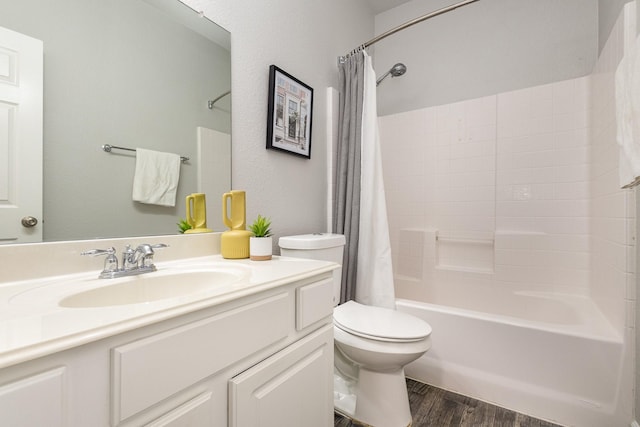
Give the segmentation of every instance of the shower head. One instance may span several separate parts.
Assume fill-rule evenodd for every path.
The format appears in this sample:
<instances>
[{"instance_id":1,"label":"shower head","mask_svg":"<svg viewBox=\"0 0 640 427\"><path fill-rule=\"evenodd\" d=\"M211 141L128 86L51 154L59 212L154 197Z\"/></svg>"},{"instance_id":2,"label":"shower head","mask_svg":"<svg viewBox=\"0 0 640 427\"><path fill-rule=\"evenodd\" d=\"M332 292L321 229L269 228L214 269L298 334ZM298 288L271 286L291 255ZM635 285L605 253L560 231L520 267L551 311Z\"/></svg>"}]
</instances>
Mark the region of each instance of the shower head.
<instances>
[{"instance_id":1,"label":"shower head","mask_svg":"<svg viewBox=\"0 0 640 427\"><path fill-rule=\"evenodd\" d=\"M401 63L397 63L391 68L389 72L391 73L392 77L395 77L403 75L406 71L407 69L405 65Z\"/></svg>"},{"instance_id":2,"label":"shower head","mask_svg":"<svg viewBox=\"0 0 640 427\"><path fill-rule=\"evenodd\" d=\"M376 82L376 86L380 84L388 75L391 75L391 77L396 77L401 76L406 72L407 68L404 64L400 63L396 63L392 68L379 78Z\"/></svg>"}]
</instances>

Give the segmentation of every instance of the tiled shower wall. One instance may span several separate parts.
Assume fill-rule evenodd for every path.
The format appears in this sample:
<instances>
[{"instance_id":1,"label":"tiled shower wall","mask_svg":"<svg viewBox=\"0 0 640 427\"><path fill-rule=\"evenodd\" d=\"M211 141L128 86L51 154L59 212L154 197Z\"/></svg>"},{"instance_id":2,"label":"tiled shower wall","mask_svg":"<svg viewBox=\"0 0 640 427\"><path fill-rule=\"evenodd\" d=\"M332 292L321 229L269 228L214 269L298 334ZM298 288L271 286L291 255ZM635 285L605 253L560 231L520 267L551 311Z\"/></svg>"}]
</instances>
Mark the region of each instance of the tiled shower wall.
<instances>
[{"instance_id":1,"label":"tiled shower wall","mask_svg":"<svg viewBox=\"0 0 640 427\"><path fill-rule=\"evenodd\" d=\"M635 294L635 192L631 190L620 190L618 180L618 147L616 142L615 95L615 71L629 42L635 38L635 2L626 5L602 51L591 78L592 89L591 142L591 154L593 161L591 165L591 216L592 242L591 253L592 267L591 296L609 317L618 331L622 331L624 326L634 328Z\"/></svg>"},{"instance_id":2,"label":"tiled shower wall","mask_svg":"<svg viewBox=\"0 0 640 427\"><path fill-rule=\"evenodd\" d=\"M391 237L397 278L398 296L418 299L431 280L479 280L520 289L588 293L589 259L589 78L572 80L441 106L381 117L380 130Z\"/></svg>"},{"instance_id":3,"label":"tiled shower wall","mask_svg":"<svg viewBox=\"0 0 640 427\"><path fill-rule=\"evenodd\" d=\"M635 306L633 248L635 208L632 191L618 189L613 73L621 56L624 23L622 17L603 51L594 75L486 97L380 117L380 133L397 296L418 300L429 298L429 284L435 282L443 286L452 281L469 281L517 290L550 291L592 296L619 332L631 323Z\"/></svg>"},{"instance_id":4,"label":"tiled shower wall","mask_svg":"<svg viewBox=\"0 0 640 427\"><path fill-rule=\"evenodd\" d=\"M592 89L591 144L592 163L590 172L592 185L591 198L592 231L591 256L592 279L590 288L592 298L609 318L617 330L623 333L625 348L621 378L621 390L634 390L635 400L635 418L637 421L640 407L640 395L637 388L640 383L640 369L637 346L636 304L636 196L637 190L620 190L618 183L618 166L619 152L616 144L615 89L615 71L625 52L631 47L631 43L636 37L636 12L637 2L630 2L625 5L602 51L591 78ZM623 413L634 413L632 404L623 398L621 404ZM635 375L630 374L633 370L635 349Z\"/></svg>"}]
</instances>

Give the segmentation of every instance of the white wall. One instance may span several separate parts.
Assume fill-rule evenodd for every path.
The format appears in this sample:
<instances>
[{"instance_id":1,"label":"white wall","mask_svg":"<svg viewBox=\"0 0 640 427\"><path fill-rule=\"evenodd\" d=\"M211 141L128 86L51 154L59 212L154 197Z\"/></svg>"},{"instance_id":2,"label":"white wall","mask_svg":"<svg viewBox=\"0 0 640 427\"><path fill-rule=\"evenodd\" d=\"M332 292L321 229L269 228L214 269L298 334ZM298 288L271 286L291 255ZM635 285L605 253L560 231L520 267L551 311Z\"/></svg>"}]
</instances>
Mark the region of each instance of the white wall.
<instances>
[{"instance_id":1,"label":"white wall","mask_svg":"<svg viewBox=\"0 0 640 427\"><path fill-rule=\"evenodd\" d=\"M232 92L233 188L247 190L247 214L250 221L259 213L272 218L275 237L289 234L325 231L326 203L326 87L338 85L337 58L373 36L373 16L363 0L308 2L293 0L258 1L254 0L184 0L193 8L204 11L206 15L230 31L232 35ZM311 160L296 157L280 152L265 149L268 81L269 64L275 64L312 87L314 91Z\"/></svg>"},{"instance_id":2,"label":"white wall","mask_svg":"<svg viewBox=\"0 0 640 427\"><path fill-rule=\"evenodd\" d=\"M381 74L397 62L404 62L408 69L404 76L382 84L378 91L379 114L384 115L485 96L587 75L591 72L597 56L598 0L481 0L457 10L431 19L377 43L374 56L376 73ZM448 0L414 0L376 16L375 33L379 34L404 22L452 3Z\"/></svg>"}]
</instances>

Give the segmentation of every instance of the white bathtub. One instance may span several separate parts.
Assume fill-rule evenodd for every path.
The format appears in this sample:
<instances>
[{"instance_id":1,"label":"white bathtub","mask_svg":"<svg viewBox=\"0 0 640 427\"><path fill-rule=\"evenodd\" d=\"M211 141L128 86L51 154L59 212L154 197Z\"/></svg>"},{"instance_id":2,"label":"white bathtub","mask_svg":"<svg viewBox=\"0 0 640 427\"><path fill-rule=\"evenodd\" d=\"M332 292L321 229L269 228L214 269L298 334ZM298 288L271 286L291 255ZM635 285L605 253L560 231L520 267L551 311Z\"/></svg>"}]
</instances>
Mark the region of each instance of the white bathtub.
<instances>
[{"instance_id":1,"label":"white bathtub","mask_svg":"<svg viewBox=\"0 0 640 427\"><path fill-rule=\"evenodd\" d=\"M624 425L618 416L618 392L621 379L623 346L622 339L611 327L593 303L588 298L529 292L490 294L474 295L472 290L462 298L458 289L454 300L446 301L446 295L437 295L437 304L397 299L397 309L423 319L432 325L432 348L421 358L406 368L406 375L411 378L563 425L598 427Z\"/></svg>"}]
</instances>

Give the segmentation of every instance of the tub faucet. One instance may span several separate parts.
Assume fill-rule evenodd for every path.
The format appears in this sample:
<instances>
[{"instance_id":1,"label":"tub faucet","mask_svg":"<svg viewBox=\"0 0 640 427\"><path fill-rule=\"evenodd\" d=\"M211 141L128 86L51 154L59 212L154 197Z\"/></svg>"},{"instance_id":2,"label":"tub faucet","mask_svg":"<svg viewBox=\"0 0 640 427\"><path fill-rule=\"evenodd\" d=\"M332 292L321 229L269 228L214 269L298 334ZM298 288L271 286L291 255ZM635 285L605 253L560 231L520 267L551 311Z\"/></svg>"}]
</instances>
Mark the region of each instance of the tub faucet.
<instances>
[{"instance_id":1,"label":"tub faucet","mask_svg":"<svg viewBox=\"0 0 640 427\"><path fill-rule=\"evenodd\" d=\"M88 250L80 254L93 256L107 255L103 271L100 273L99 278L115 278L141 274L157 271L153 261L154 249L169 247L165 244L157 244L153 245L144 243L137 246L135 250L128 244L122 254L122 260L120 269L118 266L118 260L115 254L115 248L110 248L105 250L99 249Z\"/></svg>"}]
</instances>

